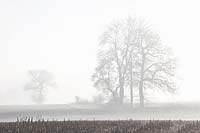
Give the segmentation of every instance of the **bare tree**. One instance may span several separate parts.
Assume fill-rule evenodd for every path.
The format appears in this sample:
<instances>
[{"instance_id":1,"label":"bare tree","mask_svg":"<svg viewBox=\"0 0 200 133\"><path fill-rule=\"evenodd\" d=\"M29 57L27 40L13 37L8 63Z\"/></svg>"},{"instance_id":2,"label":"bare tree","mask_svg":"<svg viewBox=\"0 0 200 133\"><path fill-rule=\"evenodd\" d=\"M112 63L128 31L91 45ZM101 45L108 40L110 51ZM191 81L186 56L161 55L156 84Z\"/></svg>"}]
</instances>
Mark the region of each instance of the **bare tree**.
<instances>
[{"instance_id":1,"label":"bare tree","mask_svg":"<svg viewBox=\"0 0 200 133\"><path fill-rule=\"evenodd\" d=\"M150 89L159 89L167 92L174 93L177 87L176 88L175 79L175 72L176 64L175 59L170 48L162 44L158 34L152 32L145 22L144 20L138 20L137 22L136 37L137 37L133 46L136 52L136 54L134 54L136 59L133 66L135 69L134 75L137 80L136 81L138 85L140 101L140 107L144 108L144 91Z\"/></svg>"},{"instance_id":2,"label":"bare tree","mask_svg":"<svg viewBox=\"0 0 200 133\"><path fill-rule=\"evenodd\" d=\"M97 68L95 69L95 73L93 74L92 79L94 81L94 85L98 90L103 92L105 95L109 95L111 101L115 103L118 102L118 94L117 92L119 88L118 82L115 73L117 73L113 70L115 69L111 62L107 59L106 58L102 58L99 62L99 64Z\"/></svg>"},{"instance_id":3,"label":"bare tree","mask_svg":"<svg viewBox=\"0 0 200 133\"><path fill-rule=\"evenodd\" d=\"M131 107L133 104L133 88L137 88L139 90L140 106L144 108L144 91L151 89L159 89L171 93L175 92L176 88L174 80L175 74L175 61L172 53L168 47L162 44L158 34L152 32L148 25L146 24L144 20L128 17L127 19L121 20L116 21L108 26L106 30L101 37L100 48L98 56L98 64L94 73L93 78L94 83L95 87L106 92L113 94L113 99L116 95L120 98L119 102L123 105L124 93L125 89L130 88L130 99Z\"/></svg>"},{"instance_id":4,"label":"bare tree","mask_svg":"<svg viewBox=\"0 0 200 133\"><path fill-rule=\"evenodd\" d=\"M28 72L30 77L30 81L25 85L24 90L29 90L33 92L33 96L32 97L35 103L36 102L37 104L41 104L43 103L45 98L44 94L45 90L47 90L49 88L55 88L56 86L56 84L54 80L54 76L51 73L44 70L32 70Z\"/></svg>"},{"instance_id":5,"label":"bare tree","mask_svg":"<svg viewBox=\"0 0 200 133\"><path fill-rule=\"evenodd\" d=\"M126 80L128 65L128 54L130 46L130 44L128 41L130 36L129 35L127 25L125 21L116 21L114 22L108 26L106 30L101 37L101 39L100 43L101 49L99 53L99 63L96 70L96 73L100 73L108 78L102 77L101 78L97 76L100 80L102 86L102 81L104 85L105 89L113 94L113 99L117 94L118 96L118 88L119 90L119 100L118 100L120 104L123 104L124 98L124 89L126 85ZM95 82L95 84L100 83L100 82ZM107 71L106 73L103 71Z\"/></svg>"}]
</instances>

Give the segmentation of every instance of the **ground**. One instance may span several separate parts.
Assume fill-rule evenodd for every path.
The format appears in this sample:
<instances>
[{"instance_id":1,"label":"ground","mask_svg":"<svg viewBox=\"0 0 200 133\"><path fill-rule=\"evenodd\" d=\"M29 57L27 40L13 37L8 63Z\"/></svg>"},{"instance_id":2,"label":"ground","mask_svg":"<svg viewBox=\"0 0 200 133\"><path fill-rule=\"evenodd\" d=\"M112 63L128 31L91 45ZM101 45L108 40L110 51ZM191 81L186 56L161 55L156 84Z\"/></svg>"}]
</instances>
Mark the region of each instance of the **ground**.
<instances>
[{"instance_id":1,"label":"ground","mask_svg":"<svg viewBox=\"0 0 200 133\"><path fill-rule=\"evenodd\" d=\"M198 121L184 121L178 120L180 121L160 120L155 120L147 121L141 120L143 121L135 120L122 120L114 121L102 120L104 121L97 120L85 121L87 120L71 121L70 120L64 121L47 121L41 120L35 121L29 118L20 121L19 120L15 122L0 122L0 132L3 133L199 133L200 131L200 122Z\"/></svg>"},{"instance_id":2,"label":"ground","mask_svg":"<svg viewBox=\"0 0 200 133\"><path fill-rule=\"evenodd\" d=\"M72 104L68 105L26 105L21 106L11 105L0 106L0 121L4 122L5 121L14 121L18 118L23 118L28 116L30 117L34 117L34 119L40 119L42 118L52 120L54 119L59 120L69 119L72 120L94 120L92 119L101 120L125 120L129 119L138 120L154 120L152 119L159 120L200 120L200 104L198 103L189 103L181 104L183 103L179 104L155 104L149 105L144 109L140 109L136 107L132 109L131 109L127 107L117 108L109 106L105 106L81 105L76 105Z\"/></svg>"}]
</instances>

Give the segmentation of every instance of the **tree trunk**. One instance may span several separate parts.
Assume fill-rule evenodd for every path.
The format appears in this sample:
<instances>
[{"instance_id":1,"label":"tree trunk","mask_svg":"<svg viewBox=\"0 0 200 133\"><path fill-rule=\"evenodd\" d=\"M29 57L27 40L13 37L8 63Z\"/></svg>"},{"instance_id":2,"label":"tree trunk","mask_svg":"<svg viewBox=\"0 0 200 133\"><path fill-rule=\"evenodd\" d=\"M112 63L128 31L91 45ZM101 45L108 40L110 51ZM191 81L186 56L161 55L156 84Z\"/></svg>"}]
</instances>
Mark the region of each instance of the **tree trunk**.
<instances>
[{"instance_id":1,"label":"tree trunk","mask_svg":"<svg viewBox=\"0 0 200 133\"><path fill-rule=\"evenodd\" d=\"M111 91L112 95L112 99L115 104L118 102L117 95L118 94L114 91Z\"/></svg>"},{"instance_id":2,"label":"tree trunk","mask_svg":"<svg viewBox=\"0 0 200 133\"><path fill-rule=\"evenodd\" d=\"M132 72L132 63L131 61L130 68L130 98L131 102L130 100L131 106L132 109L133 107L133 79L132 75L133 77Z\"/></svg>"},{"instance_id":3,"label":"tree trunk","mask_svg":"<svg viewBox=\"0 0 200 133\"><path fill-rule=\"evenodd\" d=\"M141 80L139 84L139 90L140 104L140 108L144 108L144 100L143 87L143 80Z\"/></svg>"},{"instance_id":4,"label":"tree trunk","mask_svg":"<svg viewBox=\"0 0 200 133\"><path fill-rule=\"evenodd\" d=\"M122 79L120 79L120 104L123 105L124 99L124 83Z\"/></svg>"},{"instance_id":5,"label":"tree trunk","mask_svg":"<svg viewBox=\"0 0 200 133\"><path fill-rule=\"evenodd\" d=\"M120 99L119 104L122 105L123 105L124 95L124 81L122 76L121 67L118 67L119 79L119 83L120 95Z\"/></svg>"},{"instance_id":6,"label":"tree trunk","mask_svg":"<svg viewBox=\"0 0 200 133\"><path fill-rule=\"evenodd\" d=\"M144 108L144 95L143 88L144 74L144 70L145 60L144 49L142 49L142 58L141 71L141 75L139 85L139 90L140 104L140 108Z\"/></svg>"}]
</instances>

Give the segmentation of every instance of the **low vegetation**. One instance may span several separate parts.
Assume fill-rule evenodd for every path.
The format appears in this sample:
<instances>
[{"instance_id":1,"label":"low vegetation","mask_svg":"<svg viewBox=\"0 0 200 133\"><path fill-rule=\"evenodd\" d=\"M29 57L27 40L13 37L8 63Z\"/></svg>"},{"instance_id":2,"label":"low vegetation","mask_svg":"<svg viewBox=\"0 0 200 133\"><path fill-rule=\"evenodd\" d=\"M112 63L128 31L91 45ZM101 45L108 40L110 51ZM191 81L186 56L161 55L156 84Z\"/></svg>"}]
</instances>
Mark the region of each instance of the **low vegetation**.
<instances>
[{"instance_id":1,"label":"low vegetation","mask_svg":"<svg viewBox=\"0 0 200 133\"><path fill-rule=\"evenodd\" d=\"M104 121L96 120L90 121L86 120L74 121L69 120L59 121L51 121L39 120L35 121L30 118L29 118L22 120L18 120L15 122L1 122L0 125L0 132L3 133L177 133L200 132L200 122L198 121L183 121L179 120L175 121L167 120L149 120L151 121L127 120L110 121L106 120Z\"/></svg>"}]
</instances>

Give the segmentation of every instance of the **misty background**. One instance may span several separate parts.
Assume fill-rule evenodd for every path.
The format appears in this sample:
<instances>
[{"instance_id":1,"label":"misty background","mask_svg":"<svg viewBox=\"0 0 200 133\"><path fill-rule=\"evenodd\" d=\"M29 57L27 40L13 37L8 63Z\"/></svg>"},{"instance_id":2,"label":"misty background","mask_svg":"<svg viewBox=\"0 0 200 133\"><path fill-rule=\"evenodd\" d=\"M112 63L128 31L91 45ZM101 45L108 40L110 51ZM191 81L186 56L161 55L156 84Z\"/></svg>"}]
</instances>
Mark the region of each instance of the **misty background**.
<instances>
[{"instance_id":1,"label":"misty background","mask_svg":"<svg viewBox=\"0 0 200 133\"><path fill-rule=\"evenodd\" d=\"M134 16L144 18L151 24L152 29L160 35L163 43L169 45L173 48L175 54L178 59L178 74L181 81L180 87L176 95L157 95L151 100L158 102L200 102L200 96L199 83L200 63L197 57L200 55L199 48L200 41L198 40L200 28L199 7L199 2L194 0L187 0L183 1L179 0L170 0L166 1L162 0L108 0L83 0L37 0L33 1L27 0L9 1L0 1L0 81L0 104L34 104L30 98L30 93L23 90L24 86L28 79L28 71L34 69L43 69L53 73L55 75L56 81L59 87L55 89L50 89L45 93L46 99L44 103L49 104L62 104L74 102L76 95L90 100L97 92L91 80L91 76L97 63L96 58L99 41L99 36L104 30L106 25L114 19L122 18L130 16ZM155 100L157 98L160 100Z\"/></svg>"}]
</instances>

